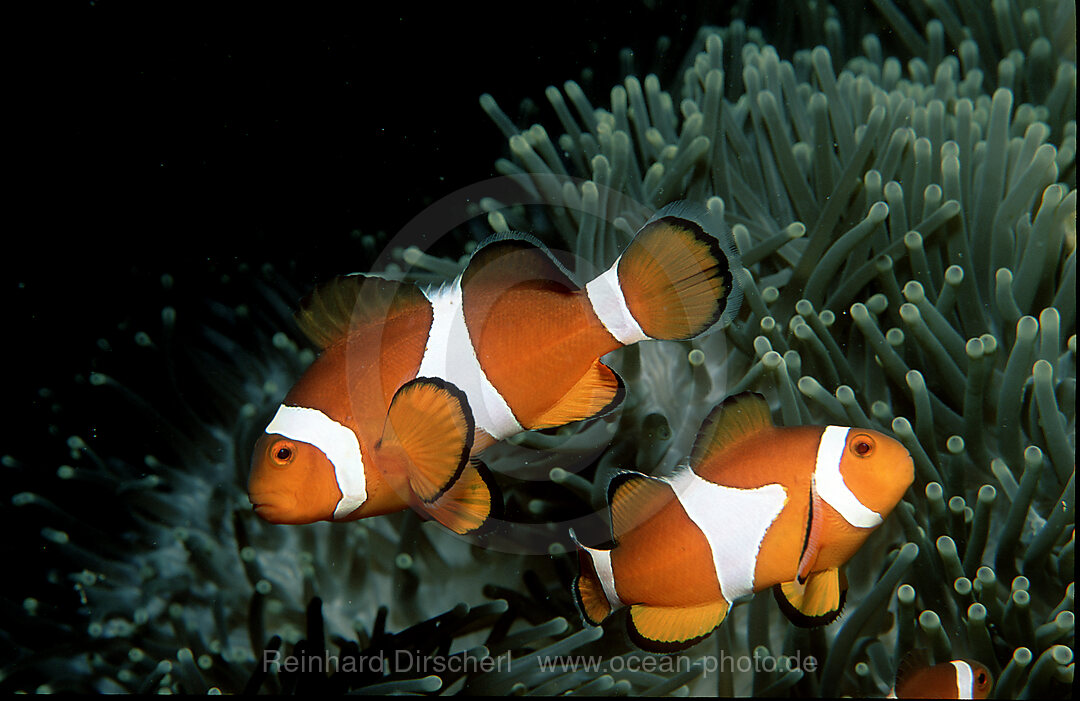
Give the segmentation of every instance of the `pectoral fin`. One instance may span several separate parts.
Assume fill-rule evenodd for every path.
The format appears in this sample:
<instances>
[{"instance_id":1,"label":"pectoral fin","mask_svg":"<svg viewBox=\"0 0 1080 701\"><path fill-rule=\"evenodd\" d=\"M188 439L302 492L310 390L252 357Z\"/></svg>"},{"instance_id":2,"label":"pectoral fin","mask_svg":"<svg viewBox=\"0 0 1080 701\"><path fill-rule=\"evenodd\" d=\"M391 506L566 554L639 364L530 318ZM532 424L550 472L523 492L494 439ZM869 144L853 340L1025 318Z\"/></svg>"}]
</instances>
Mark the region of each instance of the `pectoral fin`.
<instances>
[{"instance_id":1,"label":"pectoral fin","mask_svg":"<svg viewBox=\"0 0 1080 701\"><path fill-rule=\"evenodd\" d=\"M810 493L810 502L808 512L806 533L803 548L798 565L796 581L800 583L805 583L816 562L820 547L821 536L824 522L823 501L817 493L816 488L812 485Z\"/></svg>"},{"instance_id":2,"label":"pectoral fin","mask_svg":"<svg viewBox=\"0 0 1080 701\"><path fill-rule=\"evenodd\" d=\"M430 505L439 499L461 476L469 459L474 437L474 422L464 393L452 384L436 378L417 378L401 387L394 396L388 411L382 439L379 444L382 449L400 449L403 453L409 485L416 497L424 504Z\"/></svg>"}]
</instances>

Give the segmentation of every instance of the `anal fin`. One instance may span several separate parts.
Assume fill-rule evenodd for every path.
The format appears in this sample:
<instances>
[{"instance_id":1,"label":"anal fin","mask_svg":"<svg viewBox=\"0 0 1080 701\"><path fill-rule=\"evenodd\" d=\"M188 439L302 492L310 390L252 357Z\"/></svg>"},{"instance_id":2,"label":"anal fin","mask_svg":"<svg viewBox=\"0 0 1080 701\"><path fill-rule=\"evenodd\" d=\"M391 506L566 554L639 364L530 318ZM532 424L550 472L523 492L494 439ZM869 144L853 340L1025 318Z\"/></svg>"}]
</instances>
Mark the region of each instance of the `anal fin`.
<instances>
[{"instance_id":1,"label":"anal fin","mask_svg":"<svg viewBox=\"0 0 1080 701\"><path fill-rule=\"evenodd\" d=\"M619 376L610 368L597 359L572 388L549 409L526 428L533 429L549 428L602 415L615 408L622 400L625 394L624 384Z\"/></svg>"},{"instance_id":2,"label":"anal fin","mask_svg":"<svg viewBox=\"0 0 1080 701\"><path fill-rule=\"evenodd\" d=\"M801 627L813 627L825 625L836 619L845 602L847 587L846 579L838 567L811 573L803 584L797 580L778 584L773 587L774 595L781 609L792 622Z\"/></svg>"},{"instance_id":3,"label":"anal fin","mask_svg":"<svg viewBox=\"0 0 1080 701\"><path fill-rule=\"evenodd\" d=\"M663 607L640 604L630 606L627 629L634 643L643 649L652 652L669 653L689 648L709 635L725 618L729 609L729 603L722 598L717 601L691 607Z\"/></svg>"}]
</instances>

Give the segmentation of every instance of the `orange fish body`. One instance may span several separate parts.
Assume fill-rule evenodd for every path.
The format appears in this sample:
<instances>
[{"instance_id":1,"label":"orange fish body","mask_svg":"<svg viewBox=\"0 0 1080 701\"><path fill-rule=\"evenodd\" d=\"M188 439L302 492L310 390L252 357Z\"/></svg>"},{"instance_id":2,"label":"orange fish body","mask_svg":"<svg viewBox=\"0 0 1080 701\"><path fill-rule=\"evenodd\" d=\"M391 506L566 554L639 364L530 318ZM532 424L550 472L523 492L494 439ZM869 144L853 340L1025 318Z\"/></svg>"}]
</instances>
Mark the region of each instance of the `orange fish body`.
<instances>
[{"instance_id":1,"label":"orange fish body","mask_svg":"<svg viewBox=\"0 0 1080 701\"><path fill-rule=\"evenodd\" d=\"M662 652L684 649L708 635L724 618L734 600L771 587L783 611L799 625L821 625L834 619L843 604L847 584L840 569L890 512L913 480L913 465L907 450L897 441L875 431L832 426L784 428L773 426L767 403L759 395L745 394L725 400L704 421L688 465L666 480L627 471L616 476L608 486L615 548L607 550L582 546L582 573L575 584L575 594L588 621L596 625L618 608L629 607L630 634L641 648Z\"/></svg>"},{"instance_id":2,"label":"orange fish body","mask_svg":"<svg viewBox=\"0 0 1080 701\"><path fill-rule=\"evenodd\" d=\"M413 507L459 533L477 530L498 506L491 475L473 457L492 443L525 430L552 427L601 415L617 406L624 393L622 380L598 358L614 349L649 338L690 338L729 322L742 299L731 274L739 260L729 233L700 207L676 202L650 219L612 267L582 288L542 245L522 235L500 235L479 246L462 275L448 284L427 288L358 275L341 277L317 289L298 315L298 323L323 352L292 389L254 448L248 494L258 514L273 523L305 523L317 520L352 520Z\"/></svg>"},{"instance_id":3,"label":"orange fish body","mask_svg":"<svg viewBox=\"0 0 1080 701\"><path fill-rule=\"evenodd\" d=\"M419 306L397 315L361 320L345 334L334 337L287 395L283 408L314 408L328 419L326 426L338 423L354 436L361 455L371 455L382 432L382 427L393 393L408 380L414 379L427 336L422 333L423 310ZM266 432L256 443L248 491L257 514L275 523L306 523L327 518L326 504L343 498L332 461L317 447L304 439L300 431L295 429L287 435ZM403 488L403 474L381 461L371 464L387 467L376 472L364 464L366 497L361 505L339 519L346 520L396 511L408 506L408 490ZM395 290L396 284L372 278L366 293L385 298ZM389 352L380 355L373 352L379 345L357 342L364 338L386 338ZM287 460L276 459L283 446L290 454Z\"/></svg>"},{"instance_id":4,"label":"orange fish body","mask_svg":"<svg viewBox=\"0 0 1080 701\"><path fill-rule=\"evenodd\" d=\"M934 699L984 699L989 696L993 682L991 672L979 662L971 660L954 660L930 666L923 651L917 650L906 655L900 666L895 685L887 698Z\"/></svg>"}]
</instances>

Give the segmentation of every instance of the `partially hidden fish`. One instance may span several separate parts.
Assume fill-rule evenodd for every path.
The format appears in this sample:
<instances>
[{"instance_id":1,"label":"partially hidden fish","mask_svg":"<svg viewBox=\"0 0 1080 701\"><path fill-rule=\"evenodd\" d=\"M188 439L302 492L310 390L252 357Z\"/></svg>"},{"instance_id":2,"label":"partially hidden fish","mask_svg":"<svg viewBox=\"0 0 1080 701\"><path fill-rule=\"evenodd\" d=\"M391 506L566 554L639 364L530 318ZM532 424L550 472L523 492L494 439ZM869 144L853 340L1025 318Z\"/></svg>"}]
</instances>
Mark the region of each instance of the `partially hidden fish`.
<instances>
[{"instance_id":1,"label":"partially hidden fish","mask_svg":"<svg viewBox=\"0 0 1080 701\"><path fill-rule=\"evenodd\" d=\"M628 633L637 646L649 651L672 652L694 645L721 624L735 600L771 587L783 613L799 626L823 625L835 619L844 604L847 585L841 568L891 511L914 480L913 462L907 450L897 440L873 430L835 426L776 427L767 403L759 394L745 393L724 400L704 420L687 465L665 479L628 471L615 474L608 488L614 547L606 549L578 545L581 573L574 583L574 594L587 621L596 626L616 610L628 607Z\"/></svg>"},{"instance_id":2,"label":"partially hidden fish","mask_svg":"<svg viewBox=\"0 0 1080 701\"><path fill-rule=\"evenodd\" d=\"M525 430L549 428L602 415L617 406L625 393L621 379L598 359L607 352L645 339L689 339L728 323L737 313L742 295L733 275L740 262L729 230L702 207L684 201L667 206L649 219L609 270L582 287L548 249L527 234L496 235L478 247L462 274L448 284L426 288L359 274L338 278L316 289L296 317L299 325L322 352L290 391L254 447L248 496L257 514L273 524L353 520L412 508L458 533L475 532L502 503L490 474L473 456L492 444Z\"/></svg>"},{"instance_id":3,"label":"partially hidden fish","mask_svg":"<svg viewBox=\"0 0 1080 701\"><path fill-rule=\"evenodd\" d=\"M982 664L973 660L959 659L934 665L930 664L924 650L915 650L908 653L900 663L893 689L889 693L888 698L933 699L983 699L989 696L993 682L991 672Z\"/></svg>"}]
</instances>

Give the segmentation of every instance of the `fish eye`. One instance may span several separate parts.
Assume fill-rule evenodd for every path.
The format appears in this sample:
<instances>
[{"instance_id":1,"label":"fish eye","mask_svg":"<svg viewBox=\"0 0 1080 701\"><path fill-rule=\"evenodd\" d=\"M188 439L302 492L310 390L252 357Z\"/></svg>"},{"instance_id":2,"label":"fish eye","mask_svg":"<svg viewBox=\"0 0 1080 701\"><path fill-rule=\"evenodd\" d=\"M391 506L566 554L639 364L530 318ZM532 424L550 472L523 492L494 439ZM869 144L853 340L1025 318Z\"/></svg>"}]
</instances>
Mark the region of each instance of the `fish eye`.
<instances>
[{"instance_id":1,"label":"fish eye","mask_svg":"<svg viewBox=\"0 0 1080 701\"><path fill-rule=\"evenodd\" d=\"M869 457L874 452L875 444L873 438L865 434L857 434L852 440L850 444L851 451L857 456L861 458Z\"/></svg>"},{"instance_id":2,"label":"fish eye","mask_svg":"<svg viewBox=\"0 0 1080 701\"><path fill-rule=\"evenodd\" d=\"M284 467L292 462L296 454L295 447L291 441L281 440L272 444L269 450L269 454L272 460L276 465Z\"/></svg>"}]
</instances>

